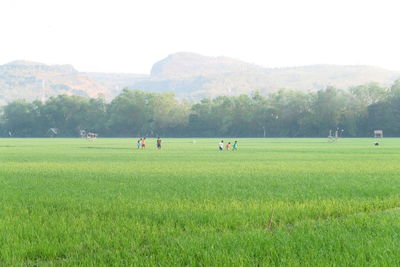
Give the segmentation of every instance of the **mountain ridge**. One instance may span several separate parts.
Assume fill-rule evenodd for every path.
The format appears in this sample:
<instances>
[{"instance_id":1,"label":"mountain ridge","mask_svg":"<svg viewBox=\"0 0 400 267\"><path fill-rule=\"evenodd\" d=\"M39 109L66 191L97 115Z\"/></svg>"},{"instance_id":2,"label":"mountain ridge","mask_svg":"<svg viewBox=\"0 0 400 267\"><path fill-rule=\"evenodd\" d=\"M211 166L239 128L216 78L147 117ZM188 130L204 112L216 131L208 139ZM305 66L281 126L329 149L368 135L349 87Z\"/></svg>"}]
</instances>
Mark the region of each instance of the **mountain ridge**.
<instances>
[{"instance_id":1,"label":"mountain ridge","mask_svg":"<svg viewBox=\"0 0 400 267\"><path fill-rule=\"evenodd\" d=\"M46 99L51 96L61 94L79 95L90 97L96 97L102 94L108 101L117 96L124 87L155 92L173 91L179 98L185 98L195 100L205 97L214 97L220 95L230 95L247 94L257 90L262 94L267 94L283 88L294 90L313 91L331 86L343 89L371 82L376 82L387 86L400 77L400 72L388 70L378 67L366 65L346 65L322 64L275 68L267 68L254 64L227 57L209 57L194 53L186 52L177 52L169 55L154 64L149 74L121 73L79 72L71 64L55 65L48 65L37 62L22 60L13 61L0 66L0 104L4 104L15 99L23 98L29 101L37 99Z\"/></svg>"},{"instance_id":2,"label":"mountain ridge","mask_svg":"<svg viewBox=\"0 0 400 267\"><path fill-rule=\"evenodd\" d=\"M400 72L390 71L379 67L364 65L343 65L323 64L277 68L267 68L238 60L222 57L206 57L196 54L183 52L170 55L153 65L150 78L130 86L134 89L139 89L161 91L163 89L172 91L180 97L187 97L195 99L203 97L213 97L224 94L228 95L247 94L257 90L263 94L274 92L282 88L305 91L314 91L331 86L343 89L371 82L377 82L383 85L388 85L400 77ZM202 71L205 66L210 68L206 71Z\"/></svg>"}]
</instances>

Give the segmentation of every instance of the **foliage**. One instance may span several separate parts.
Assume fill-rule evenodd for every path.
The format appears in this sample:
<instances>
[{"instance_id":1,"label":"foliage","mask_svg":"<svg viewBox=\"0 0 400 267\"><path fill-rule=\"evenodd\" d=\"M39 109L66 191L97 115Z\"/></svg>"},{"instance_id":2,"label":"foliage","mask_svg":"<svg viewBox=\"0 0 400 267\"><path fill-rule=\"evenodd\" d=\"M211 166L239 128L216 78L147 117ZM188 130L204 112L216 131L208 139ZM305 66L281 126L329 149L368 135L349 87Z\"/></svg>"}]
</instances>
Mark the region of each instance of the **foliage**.
<instances>
[{"instance_id":1,"label":"foliage","mask_svg":"<svg viewBox=\"0 0 400 267\"><path fill-rule=\"evenodd\" d=\"M79 129L98 133L102 136L116 137L141 136L163 136L186 137L193 136L200 137L232 136L241 137L326 137L331 129L333 133L338 129L343 130L343 136L352 137L371 136L374 129L382 129L386 136L400 136L400 81L396 81L391 88L387 89L373 83L355 87L345 91L331 87L315 92L306 93L298 91L280 90L265 97L256 92L251 95L227 96L220 96L212 99L206 98L197 103L179 102L172 93L150 93L138 90L133 91L126 88L108 104L102 97L92 99L78 96L59 95L51 98L44 103L37 101L30 103L20 100L14 101L5 106L0 114L0 132L3 136L28 137L46 136L50 128L58 128L59 136L68 137L79 136Z\"/></svg>"}]
</instances>

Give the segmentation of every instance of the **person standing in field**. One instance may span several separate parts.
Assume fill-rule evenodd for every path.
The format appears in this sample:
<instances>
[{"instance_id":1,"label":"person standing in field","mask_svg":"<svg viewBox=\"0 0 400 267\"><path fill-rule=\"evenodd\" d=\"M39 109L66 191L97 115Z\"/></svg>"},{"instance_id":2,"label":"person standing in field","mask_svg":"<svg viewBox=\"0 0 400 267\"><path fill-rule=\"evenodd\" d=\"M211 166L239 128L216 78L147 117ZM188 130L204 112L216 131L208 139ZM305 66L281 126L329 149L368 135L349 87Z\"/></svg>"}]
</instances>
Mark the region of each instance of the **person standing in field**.
<instances>
[{"instance_id":1,"label":"person standing in field","mask_svg":"<svg viewBox=\"0 0 400 267\"><path fill-rule=\"evenodd\" d=\"M137 140L137 149L140 149L141 145L142 138L141 138Z\"/></svg>"},{"instance_id":2,"label":"person standing in field","mask_svg":"<svg viewBox=\"0 0 400 267\"><path fill-rule=\"evenodd\" d=\"M219 151L222 151L224 146L223 140L221 140L221 142L219 144Z\"/></svg>"},{"instance_id":3,"label":"person standing in field","mask_svg":"<svg viewBox=\"0 0 400 267\"><path fill-rule=\"evenodd\" d=\"M235 141L233 145L232 151L233 151L237 150L238 146L237 141Z\"/></svg>"},{"instance_id":4,"label":"person standing in field","mask_svg":"<svg viewBox=\"0 0 400 267\"><path fill-rule=\"evenodd\" d=\"M229 151L231 147L231 143L229 141L228 144L226 146L226 150Z\"/></svg>"},{"instance_id":5,"label":"person standing in field","mask_svg":"<svg viewBox=\"0 0 400 267\"><path fill-rule=\"evenodd\" d=\"M157 149L160 150L161 148L161 141L160 137L158 137L157 142Z\"/></svg>"},{"instance_id":6,"label":"person standing in field","mask_svg":"<svg viewBox=\"0 0 400 267\"><path fill-rule=\"evenodd\" d=\"M141 148L144 149L146 145L145 142L146 142L146 138L144 137L141 141Z\"/></svg>"}]
</instances>

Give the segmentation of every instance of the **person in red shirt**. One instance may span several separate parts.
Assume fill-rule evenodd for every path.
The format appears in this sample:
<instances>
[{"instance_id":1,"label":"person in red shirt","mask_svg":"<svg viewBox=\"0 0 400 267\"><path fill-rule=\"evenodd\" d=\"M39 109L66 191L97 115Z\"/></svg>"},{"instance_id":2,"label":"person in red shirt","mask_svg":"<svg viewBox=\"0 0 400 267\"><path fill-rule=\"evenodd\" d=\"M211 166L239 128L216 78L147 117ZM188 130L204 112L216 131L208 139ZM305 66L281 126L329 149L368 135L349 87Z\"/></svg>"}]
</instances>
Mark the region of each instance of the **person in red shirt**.
<instances>
[{"instance_id":1,"label":"person in red shirt","mask_svg":"<svg viewBox=\"0 0 400 267\"><path fill-rule=\"evenodd\" d=\"M229 151L231 147L231 143L229 141L228 144L226 146L226 150Z\"/></svg>"},{"instance_id":2,"label":"person in red shirt","mask_svg":"<svg viewBox=\"0 0 400 267\"><path fill-rule=\"evenodd\" d=\"M146 139L145 137L144 137L141 142L141 146L143 150L144 149L146 144L145 145Z\"/></svg>"}]
</instances>

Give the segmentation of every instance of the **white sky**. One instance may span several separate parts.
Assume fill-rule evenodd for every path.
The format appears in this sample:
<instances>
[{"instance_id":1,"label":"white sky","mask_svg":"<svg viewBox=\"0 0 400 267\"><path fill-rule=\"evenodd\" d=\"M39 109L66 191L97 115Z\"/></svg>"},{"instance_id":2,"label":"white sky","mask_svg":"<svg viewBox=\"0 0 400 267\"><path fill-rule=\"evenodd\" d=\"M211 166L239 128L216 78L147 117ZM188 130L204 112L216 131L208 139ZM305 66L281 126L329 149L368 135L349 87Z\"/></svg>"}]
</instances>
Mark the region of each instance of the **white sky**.
<instances>
[{"instance_id":1,"label":"white sky","mask_svg":"<svg viewBox=\"0 0 400 267\"><path fill-rule=\"evenodd\" d=\"M400 1L392 0L249 0L138 0L0 0L0 64L19 59L31 60L51 64L71 64L81 71L95 71L149 73L152 64L172 53L181 51L194 52L210 56L227 56L269 67L278 67L324 63L335 64L363 64L380 66L389 69L400 70L400 21L399 17Z\"/></svg>"}]
</instances>

